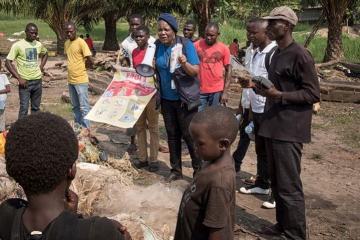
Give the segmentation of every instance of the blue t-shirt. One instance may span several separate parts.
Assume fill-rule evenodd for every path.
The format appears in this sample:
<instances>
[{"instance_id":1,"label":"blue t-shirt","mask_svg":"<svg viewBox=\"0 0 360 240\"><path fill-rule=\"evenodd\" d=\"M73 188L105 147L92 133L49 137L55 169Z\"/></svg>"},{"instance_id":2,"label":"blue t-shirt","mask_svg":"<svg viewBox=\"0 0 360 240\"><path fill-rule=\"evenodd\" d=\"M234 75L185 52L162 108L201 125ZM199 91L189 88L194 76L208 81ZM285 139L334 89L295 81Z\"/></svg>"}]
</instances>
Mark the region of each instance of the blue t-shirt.
<instances>
[{"instance_id":1,"label":"blue t-shirt","mask_svg":"<svg viewBox=\"0 0 360 240\"><path fill-rule=\"evenodd\" d=\"M172 75L170 72L170 62L171 50L173 46L167 46L161 43L157 45L156 56L156 67L160 76L160 82L161 98L174 101L181 99L176 89L172 89L171 84ZM193 65L198 65L200 62L194 46L191 41L186 41L185 46L186 57L188 62Z\"/></svg>"}]
</instances>

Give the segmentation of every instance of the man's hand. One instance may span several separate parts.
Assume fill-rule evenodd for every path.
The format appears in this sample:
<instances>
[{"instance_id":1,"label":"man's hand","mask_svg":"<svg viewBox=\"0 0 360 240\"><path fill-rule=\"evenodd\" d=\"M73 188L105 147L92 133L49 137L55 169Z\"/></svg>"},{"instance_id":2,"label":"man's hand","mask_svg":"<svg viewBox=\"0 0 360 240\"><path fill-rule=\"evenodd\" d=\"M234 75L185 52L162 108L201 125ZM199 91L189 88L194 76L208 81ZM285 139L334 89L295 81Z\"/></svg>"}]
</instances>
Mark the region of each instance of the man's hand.
<instances>
[{"instance_id":1,"label":"man's hand","mask_svg":"<svg viewBox=\"0 0 360 240\"><path fill-rule=\"evenodd\" d=\"M236 115L240 115L238 114L243 115L243 108L240 104L236 112Z\"/></svg>"},{"instance_id":2,"label":"man's hand","mask_svg":"<svg viewBox=\"0 0 360 240\"><path fill-rule=\"evenodd\" d=\"M241 86L241 87L245 88L249 88L254 87L254 85L251 80L252 77L251 76L249 72L245 70L242 70L234 69L232 73L232 77L233 79L238 81Z\"/></svg>"},{"instance_id":3,"label":"man's hand","mask_svg":"<svg viewBox=\"0 0 360 240\"><path fill-rule=\"evenodd\" d=\"M220 99L221 104L226 104L228 102L229 96L228 98L228 93L225 91L224 91L221 96L221 101Z\"/></svg>"},{"instance_id":4,"label":"man's hand","mask_svg":"<svg viewBox=\"0 0 360 240\"><path fill-rule=\"evenodd\" d=\"M65 209L66 209L75 213L77 213L78 205L78 201L79 199L76 193L69 189L68 189L65 194Z\"/></svg>"},{"instance_id":5,"label":"man's hand","mask_svg":"<svg viewBox=\"0 0 360 240\"><path fill-rule=\"evenodd\" d=\"M25 89L27 88L27 84L28 84L26 80L25 80L20 77L18 79L19 87Z\"/></svg>"},{"instance_id":6,"label":"man's hand","mask_svg":"<svg viewBox=\"0 0 360 240\"><path fill-rule=\"evenodd\" d=\"M178 57L178 60L181 65L182 65L186 64L187 60L186 56L184 55L182 55Z\"/></svg>"},{"instance_id":7,"label":"man's hand","mask_svg":"<svg viewBox=\"0 0 360 240\"><path fill-rule=\"evenodd\" d=\"M132 240L132 239L128 231L127 232L127 228L117 221L112 219L111 220L112 222L119 232L123 234L124 235L124 239L127 240Z\"/></svg>"},{"instance_id":8,"label":"man's hand","mask_svg":"<svg viewBox=\"0 0 360 240\"><path fill-rule=\"evenodd\" d=\"M270 87L272 88L267 89L262 87L258 85L256 85L256 93L266 97L276 99L280 99L282 96L282 92L276 89L275 86Z\"/></svg>"}]
</instances>

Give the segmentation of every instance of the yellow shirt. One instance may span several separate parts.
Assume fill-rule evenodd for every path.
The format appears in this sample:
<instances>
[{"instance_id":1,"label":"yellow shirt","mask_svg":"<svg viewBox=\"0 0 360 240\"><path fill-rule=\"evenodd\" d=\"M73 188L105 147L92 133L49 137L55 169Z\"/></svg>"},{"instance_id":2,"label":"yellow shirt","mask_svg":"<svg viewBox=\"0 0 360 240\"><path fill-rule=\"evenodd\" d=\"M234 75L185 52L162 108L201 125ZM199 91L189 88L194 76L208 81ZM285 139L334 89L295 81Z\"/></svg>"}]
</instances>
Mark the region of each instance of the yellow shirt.
<instances>
[{"instance_id":1,"label":"yellow shirt","mask_svg":"<svg viewBox=\"0 0 360 240\"><path fill-rule=\"evenodd\" d=\"M67 56L68 64L67 69L68 67L68 82L71 84L77 84L86 83L89 81L88 78L85 65L85 57L89 56L93 55L92 54L88 46L84 40L79 37L72 41L68 40L65 43L65 52Z\"/></svg>"}]
</instances>

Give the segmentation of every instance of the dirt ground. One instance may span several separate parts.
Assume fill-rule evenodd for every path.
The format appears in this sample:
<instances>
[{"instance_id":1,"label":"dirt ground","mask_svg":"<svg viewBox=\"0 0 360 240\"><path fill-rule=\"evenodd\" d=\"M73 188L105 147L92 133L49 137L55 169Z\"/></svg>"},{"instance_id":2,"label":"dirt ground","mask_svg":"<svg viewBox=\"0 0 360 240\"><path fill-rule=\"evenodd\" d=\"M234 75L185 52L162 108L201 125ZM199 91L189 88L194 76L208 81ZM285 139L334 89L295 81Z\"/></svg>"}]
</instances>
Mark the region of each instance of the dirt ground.
<instances>
[{"instance_id":1,"label":"dirt ground","mask_svg":"<svg viewBox=\"0 0 360 240\"><path fill-rule=\"evenodd\" d=\"M360 105L322 102L320 113L314 116L313 121L312 142L304 146L302 161L302 177L306 201L306 208L307 224L309 239L360 239L360 147L360 135L358 126L360 122ZM156 214L161 214L162 206L158 204L159 199L166 199L166 195L161 195L162 190L172 194L171 189L182 190L191 179L192 173L189 155L184 146L183 153L185 180L178 183L152 188L148 187L161 181L169 172L169 159L167 153L160 153L161 169L158 173L154 174L142 170L134 188L125 190L128 194L114 192L114 201L118 197L125 206L118 208L118 212L110 212L114 215L120 213L134 213L134 208L127 208L127 204L134 203L139 192L146 196L137 201L144 207L137 214L144 212L154 218L158 218ZM251 196L237 193L236 220L236 239L270 239L265 236L261 236L257 233L262 227L271 225L275 223L275 210L267 210L261 208L262 201L266 198L259 196ZM123 130L101 124L93 124L92 130L99 139L101 145L113 156L122 156L127 146L129 138L125 135ZM43 89L42 109L59 114L70 120L72 118L70 105L60 102L61 94L67 90L66 80L58 80L51 83L48 87ZM242 167L242 171L237 177L238 188L243 185L243 179L256 173L256 157L253 143L251 143ZM19 104L17 86L12 84L12 92L9 94L6 111L7 124L14 122L17 118ZM175 226L177 206L176 201L180 201L181 192L168 200L172 201L171 210L161 217L169 226L172 232ZM162 119L160 125L162 144L166 145L166 136ZM152 212L147 211L154 203L157 207L157 211ZM98 209L95 213L109 215L104 209ZM234 94L232 99L236 103L238 95ZM48 66L55 64L50 60ZM164 210L166 207L167 202L164 202ZM141 203L148 200L146 205Z\"/></svg>"}]
</instances>

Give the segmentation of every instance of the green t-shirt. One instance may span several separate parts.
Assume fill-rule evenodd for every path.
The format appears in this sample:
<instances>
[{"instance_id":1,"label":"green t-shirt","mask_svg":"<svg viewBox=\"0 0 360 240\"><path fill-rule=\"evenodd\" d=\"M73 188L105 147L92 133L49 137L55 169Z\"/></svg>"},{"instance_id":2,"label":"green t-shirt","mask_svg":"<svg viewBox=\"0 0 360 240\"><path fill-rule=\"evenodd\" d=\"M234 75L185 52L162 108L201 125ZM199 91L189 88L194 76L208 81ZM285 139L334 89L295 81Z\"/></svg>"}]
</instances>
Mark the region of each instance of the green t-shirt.
<instances>
[{"instance_id":1,"label":"green t-shirt","mask_svg":"<svg viewBox=\"0 0 360 240\"><path fill-rule=\"evenodd\" d=\"M23 39L13 44L7 57L7 59L12 61L15 60L16 62L17 70L21 78L28 80L36 80L41 78L42 74L40 68L39 61L38 63L39 54L44 54L48 51L43 45L43 44L38 41L34 40L33 42L29 42Z\"/></svg>"}]
</instances>

